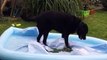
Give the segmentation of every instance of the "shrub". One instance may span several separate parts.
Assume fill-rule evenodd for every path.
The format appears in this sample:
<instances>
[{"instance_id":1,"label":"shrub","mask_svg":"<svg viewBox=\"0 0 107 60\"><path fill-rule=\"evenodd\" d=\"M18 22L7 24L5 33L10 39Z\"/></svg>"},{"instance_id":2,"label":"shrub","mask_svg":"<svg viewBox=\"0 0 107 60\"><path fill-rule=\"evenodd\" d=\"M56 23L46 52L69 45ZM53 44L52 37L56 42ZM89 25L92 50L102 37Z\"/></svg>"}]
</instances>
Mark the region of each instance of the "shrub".
<instances>
[{"instance_id":1,"label":"shrub","mask_svg":"<svg viewBox=\"0 0 107 60\"><path fill-rule=\"evenodd\" d=\"M25 8L25 9L30 11L33 15L37 15L41 13L42 12L51 10L54 11L60 11L73 14L73 15L80 16L81 15L80 12L81 7L80 9L81 5L81 4L80 0L24 0L23 4L24 2L23 8Z\"/></svg>"},{"instance_id":2,"label":"shrub","mask_svg":"<svg viewBox=\"0 0 107 60\"><path fill-rule=\"evenodd\" d=\"M107 0L101 0L101 2L105 10L106 9L107 11Z\"/></svg>"}]
</instances>

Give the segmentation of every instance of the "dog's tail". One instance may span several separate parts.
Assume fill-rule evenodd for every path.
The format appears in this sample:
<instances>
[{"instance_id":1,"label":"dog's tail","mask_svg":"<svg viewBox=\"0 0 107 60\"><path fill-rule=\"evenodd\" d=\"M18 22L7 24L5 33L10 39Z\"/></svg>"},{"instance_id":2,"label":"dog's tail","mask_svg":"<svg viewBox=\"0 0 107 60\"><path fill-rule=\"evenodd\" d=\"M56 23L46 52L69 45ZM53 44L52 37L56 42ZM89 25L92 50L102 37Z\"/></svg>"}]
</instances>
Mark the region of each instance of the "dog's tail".
<instances>
[{"instance_id":1,"label":"dog's tail","mask_svg":"<svg viewBox=\"0 0 107 60\"><path fill-rule=\"evenodd\" d=\"M23 9L21 12L20 17L25 21L31 22L29 21L37 22L37 18L36 20L37 16L32 15L30 12Z\"/></svg>"},{"instance_id":2,"label":"dog's tail","mask_svg":"<svg viewBox=\"0 0 107 60\"><path fill-rule=\"evenodd\" d=\"M20 17L25 21L31 22L30 21L36 22L36 16L27 16L26 14L22 14Z\"/></svg>"}]
</instances>

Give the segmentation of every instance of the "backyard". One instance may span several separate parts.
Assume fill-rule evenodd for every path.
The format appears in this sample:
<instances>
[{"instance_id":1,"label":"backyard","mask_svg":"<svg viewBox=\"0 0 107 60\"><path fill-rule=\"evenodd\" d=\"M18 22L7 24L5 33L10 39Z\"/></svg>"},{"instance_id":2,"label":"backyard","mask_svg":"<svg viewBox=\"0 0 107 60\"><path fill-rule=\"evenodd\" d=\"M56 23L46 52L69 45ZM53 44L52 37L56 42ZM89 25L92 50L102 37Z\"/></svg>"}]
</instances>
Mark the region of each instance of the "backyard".
<instances>
[{"instance_id":1,"label":"backyard","mask_svg":"<svg viewBox=\"0 0 107 60\"><path fill-rule=\"evenodd\" d=\"M91 15L85 19L85 21L88 25L89 27L89 31L88 35L91 36L99 38L106 39L107 41L107 31L106 33L107 29L107 11L104 11L100 10L96 12L96 14Z\"/></svg>"},{"instance_id":2,"label":"backyard","mask_svg":"<svg viewBox=\"0 0 107 60\"><path fill-rule=\"evenodd\" d=\"M90 60L88 59L95 60L107 60L107 0L0 0L0 60L73 60ZM58 33L60 32L63 34L62 35ZM38 26L38 31L36 27L36 26ZM69 36L70 33L75 33L70 35ZM51 32L50 33L50 34L47 33ZM88 25L88 29L87 27Z\"/></svg>"},{"instance_id":3,"label":"backyard","mask_svg":"<svg viewBox=\"0 0 107 60\"><path fill-rule=\"evenodd\" d=\"M89 29L88 36L96 37L99 38L107 40L107 11L99 10L97 11L96 12L96 13L87 17L86 17L84 21L88 24ZM2 17L4 18L0 18L0 34L2 34L5 30L11 26L13 25L11 24L20 24L22 25L17 27L19 28L24 28L29 27L36 26L36 22L28 22L24 21L20 18L14 18L6 17ZM54 32L53 30L52 32Z\"/></svg>"}]
</instances>

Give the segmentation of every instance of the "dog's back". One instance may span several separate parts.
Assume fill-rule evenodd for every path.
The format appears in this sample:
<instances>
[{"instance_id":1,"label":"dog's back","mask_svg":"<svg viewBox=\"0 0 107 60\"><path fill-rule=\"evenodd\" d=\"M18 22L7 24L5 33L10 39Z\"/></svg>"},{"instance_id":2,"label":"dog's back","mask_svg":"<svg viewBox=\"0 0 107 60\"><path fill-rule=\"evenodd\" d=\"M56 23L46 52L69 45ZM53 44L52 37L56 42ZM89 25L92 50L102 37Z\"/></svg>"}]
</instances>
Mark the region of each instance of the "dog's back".
<instances>
[{"instance_id":1,"label":"dog's back","mask_svg":"<svg viewBox=\"0 0 107 60\"><path fill-rule=\"evenodd\" d=\"M53 29L57 30L59 32L64 33L68 33L66 32L70 33L74 33L76 31L77 27L81 21L81 20L73 15L61 12L56 12L50 11L52 12L47 12L43 13L36 17L37 22L37 26L45 29L51 29L49 30Z\"/></svg>"}]
</instances>

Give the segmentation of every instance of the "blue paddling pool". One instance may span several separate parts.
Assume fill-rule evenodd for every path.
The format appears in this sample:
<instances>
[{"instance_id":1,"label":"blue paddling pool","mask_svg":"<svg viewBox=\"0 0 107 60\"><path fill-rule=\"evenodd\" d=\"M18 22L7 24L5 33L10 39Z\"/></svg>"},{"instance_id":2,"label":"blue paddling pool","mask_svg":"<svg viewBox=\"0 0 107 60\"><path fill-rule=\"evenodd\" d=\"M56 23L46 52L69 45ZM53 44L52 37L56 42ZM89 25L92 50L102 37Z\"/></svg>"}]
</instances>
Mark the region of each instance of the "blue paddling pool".
<instances>
[{"instance_id":1,"label":"blue paddling pool","mask_svg":"<svg viewBox=\"0 0 107 60\"><path fill-rule=\"evenodd\" d=\"M47 40L49 47L47 47L41 44L36 42L36 38L38 35L38 31L36 27L29 27L24 29L13 27L11 27L8 29L1 35L0 40L0 59L5 60L23 60L21 59L26 60L107 60L107 41L105 41L105 40L92 37L87 36L87 39L85 40L80 40L77 35L70 35L69 38L69 42L73 47L73 51L69 52L63 52L65 51L57 53L48 52L47 50L52 50L51 47L56 48L62 48L63 44L64 45L62 41L63 41L63 39L61 40L58 39L61 38L61 34L59 33L49 33L48 40ZM42 41L42 38L41 39Z\"/></svg>"}]
</instances>

